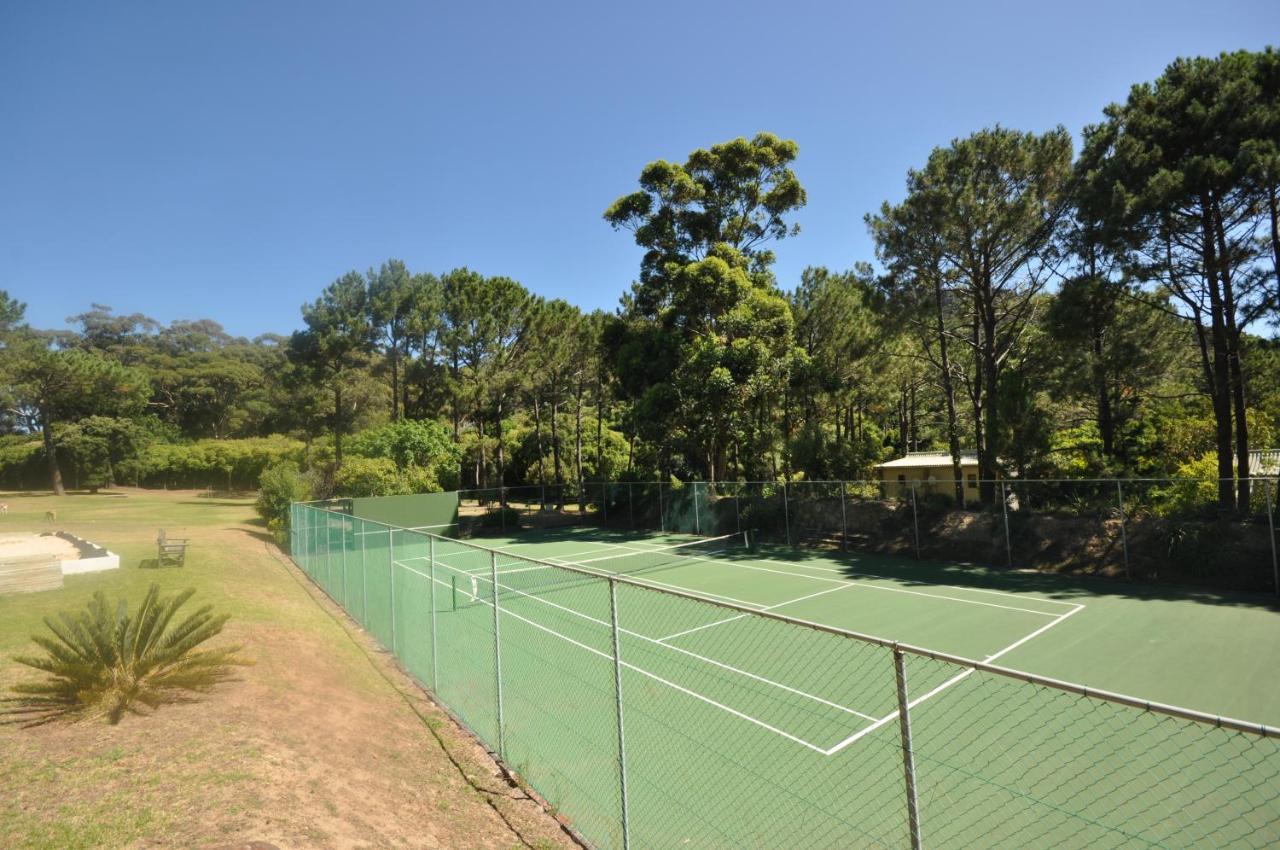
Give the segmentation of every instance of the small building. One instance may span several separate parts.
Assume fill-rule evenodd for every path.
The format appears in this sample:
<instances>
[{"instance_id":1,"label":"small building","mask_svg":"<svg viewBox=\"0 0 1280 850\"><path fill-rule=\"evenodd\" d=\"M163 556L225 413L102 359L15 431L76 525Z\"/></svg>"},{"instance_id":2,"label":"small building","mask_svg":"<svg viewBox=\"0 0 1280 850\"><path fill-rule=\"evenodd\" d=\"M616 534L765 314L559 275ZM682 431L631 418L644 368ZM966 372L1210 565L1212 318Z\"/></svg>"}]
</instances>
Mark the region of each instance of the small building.
<instances>
[{"instance_id":1,"label":"small building","mask_svg":"<svg viewBox=\"0 0 1280 850\"><path fill-rule=\"evenodd\" d=\"M908 452L906 456L880 464L875 467L887 493L897 492L900 496L907 493L913 484L921 494L936 493L951 495L956 491L952 458L949 452ZM964 500L978 499L978 461L976 453L962 452L960 460L961 473L964 481Z\"/></svg>"}]
</instances>

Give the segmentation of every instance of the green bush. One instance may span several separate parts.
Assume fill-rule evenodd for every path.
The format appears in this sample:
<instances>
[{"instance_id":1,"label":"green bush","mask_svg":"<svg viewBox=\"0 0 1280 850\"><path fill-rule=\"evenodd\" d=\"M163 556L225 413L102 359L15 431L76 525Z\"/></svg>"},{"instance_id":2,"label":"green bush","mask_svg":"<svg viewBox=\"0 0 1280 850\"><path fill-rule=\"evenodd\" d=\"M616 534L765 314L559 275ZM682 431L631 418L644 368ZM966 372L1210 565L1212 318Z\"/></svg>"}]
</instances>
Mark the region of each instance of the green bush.
<instances>
[{"instance_id":1,"label":"green bush","mask_svg":"<svg viewBox=\"0 0 1280 850\"><path fill-rule=\"evenodd\" d=\"M401 474L395 463L389 458L370 458L358 457L347 457L334 473L334 494L344 497L362 497L400 495L413 492L406 476Z\"/></svg>"},{"instance_id":2,"label":"green bush","mask_svg":"<svg viewBox=\"0 0 1280 850\"><path fill-rule=\"evenodd\" d=\"M509 508L496 508L488 511L481 517L480 526L487 529L495 529L514 530L520 527L520 513L515 509Z\"/></svg>"},{"instance_id":3,"label":"green bush","mask_svg":"<svg viewBox=\"0 0 1280 850\"><path fill-rule=\"evenodd\" d=\"M10 723L38 725L60 719L102 714L113 725L127 713L143 714L138 705L153 709L163 704L190 700L189 692L204 692L232 677L232 668L249 663L236 656L238 646L204 651L195 648L220 633L230 615L213 615L211 606L204 606L170 628L178 611L195 592L190 589L171 597L160 597L159 586L153 583L137 610L130 616L125 599L110 607L103 592L96 592L85 610L43 620L54 638L36 634L31 639L45 651L45 656L17 656L16 662L48 674L44 681L17 684L12 689L18 696L4 700L9 706L1 711Z\"/></svg>"},{"instance_id":4,"label":"green bush","mask_svg":"<svg viewBox=\"0 0 1280 850\"><path fill-rule=\"evenodd\" d=\"M266 521L270 530L281 540L288 538L290 506L293 502L308 501L315 497L313 477L309 474L303 473L294 461L284 461L265 469L259 480L259 488L256 506L258 512Z\"/></svg>"},{"instance_id":5,"label":"green bush","mask_svg":"<svg viewBox=\"0 0 1280 850\"><path fill-rule=\"evenodd\" d=\"M306 447L302 442L282 435L274 435L267 437L223 440L208 439L176 444L161 443L152 445L137 462L137 478L140 484L153 486L253 488L267 468L286 460L301 464L305 461Z\"/></svg>"}]
</instances>

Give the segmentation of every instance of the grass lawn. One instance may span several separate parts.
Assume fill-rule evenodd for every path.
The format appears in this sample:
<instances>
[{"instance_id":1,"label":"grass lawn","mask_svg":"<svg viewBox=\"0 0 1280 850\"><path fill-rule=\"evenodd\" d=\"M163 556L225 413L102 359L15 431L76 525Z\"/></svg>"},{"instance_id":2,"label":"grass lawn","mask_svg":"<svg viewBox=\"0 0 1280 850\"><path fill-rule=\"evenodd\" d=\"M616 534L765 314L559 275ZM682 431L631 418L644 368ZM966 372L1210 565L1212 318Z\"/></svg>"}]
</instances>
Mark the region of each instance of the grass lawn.
<instances>
[{"instance_id":1,"label":"grass lawn","mask_svg":"<svg viewBox=\"0 0 1280 850\"><path fill-rule=\"evenodd\" d=\"M148 717L130 716L115 728L98 719L29 729L0 725L0 848L215 847L260 840L282 847L551 847L571 844L553 819L500 777L493 762L287 561L254 513L251 499L211 497L198 491L122 491L97 495L0 494L10 513L0 517L0 532L67 530L121 555L121 570L66 578L62 590L0 597L0 689L38 674L12 662L12 655L34 650L28 636L43 631L42 617L81 607L95 590L136 603L153 581L167 593L193 586L198 591L190 606L208 603L233 615L219 642L240 644L252 664L226 685L192 703L164 707ZM154 568L156 534L162 526L173 536L191 539L185 568Z\"/></svg>"}]
</instances>

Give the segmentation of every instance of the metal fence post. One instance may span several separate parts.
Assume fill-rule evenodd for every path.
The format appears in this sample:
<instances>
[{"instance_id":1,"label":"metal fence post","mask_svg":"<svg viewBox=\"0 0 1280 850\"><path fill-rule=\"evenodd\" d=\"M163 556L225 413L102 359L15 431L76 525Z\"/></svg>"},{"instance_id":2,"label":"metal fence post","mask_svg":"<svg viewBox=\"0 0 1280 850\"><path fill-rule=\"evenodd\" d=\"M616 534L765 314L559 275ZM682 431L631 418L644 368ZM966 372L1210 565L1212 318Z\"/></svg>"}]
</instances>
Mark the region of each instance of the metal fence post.
<instances>
[{"instance_id":1,"label":"metal fence post","mask_svg":"<svg viewBox=\"0 0 1280 850\"><path fill-rule=\"evenodd\" d=\"M500 759L505 760L505 730L503 704L501 661L500 621L498 595L497 551L490 552L491 569L492 599L494 614L495 666L497 713L498 754Z\"/></svg>"},{"instance_id":2,"label":"metal fence post","mask_svg":"<svg viewBox=\"0 0 1280 850\"><path fill-rule=\"evenodd\" d=\"M366 534L362 531L359 535L360 540L361 556L362 598L362 620L365 626L368 627L367 596L367 562L365 542ZM364 524L362 519L361 524L363 530Z\"/></svg>"},{"instance_id":3,"label":"metal fence post","mask_svg":"<svg viewBox=\"0 0 1280 850\"><path fill-rule=\"evenodd\" d=\"M1000 483L1001 500L1004 523L1004 527L1006 547L1007 566L1012 568L1011 543L1008 516L1008 511L1006 489L1003 479Z\"/></svg>"},{"instance_id":4,"label":"metal fence post","mask_svg":"<svg viewBox=\"0 0 1280 850\"><path fill-rule=\"evenodd\" d=\"M895 645L893 652L902 753L911 847L915 850L921 850L921 834L916 784L916 775L911 730L904 657L903 653Z\"/></svg>"},{"instance_id":5,"label":"metal fence post","mask_svg":"<svg viewBox=\"0 0 1280 850\"><path fill-rule=\"evenodd\" d=\"M629 849L629 816L623 700L622 689L622 674L617 606L617 580L609 577L610 610L614 667L615 701L617 727L619 779L621 814L622 842L624 850Z\"/></svg>"},{"instance_id":6,"label":"metal fence post","mask_svg":"<svg viewBox=\"0 0 1280 850\"><path fill-rule=\"evenodd\" d=\"M699 506L698 497L697 482L691 482L690 486L693 490L695 529L695 535L701 535L700 527Z\"/></svg>"},{"instance_id":7,"label":"metal fence post","mask_svg":"<svg viewBox=\"0 0 1280 850\"><path fill-rule=\"evenodd\" d=\"M784 524L786 545L791 546L791 533L789 515L789 504L787 488L787 483L785 480L782 485L782 490L784 506Z\"/></svg>"},{"instance_id":8,"label":"metal fence post","mask_svg":"<svg viewBox=\"0 0 1280 850\"><path fill-rule=\"evenodd\" d=\"M347 520L345 515L341 516L341 532L340 536L342 551L342 595L344 608L348 607L347 592L348 583L347 578L347 566L346 537L346 526Z\"/></svg>"},{"instance_id":9,"label":"metal fence post","mask_svg":"<svg viewBox=\"0 0 1280 850\"><path fill-rule=\"evenodd\" d=\"M390 559L389 578L389 586L392 654L398 655L396 648L396 611L395 588L395 573L396 563L394 543L394 528L388 526L388 546Z\"/></svg>"},{"instance_id":10,"label":"metal fence post","mask_svg":"<svg viewBox=\"0 0 1280 850\"><path fill-rule=\"evenodd\" d=\"M660 520L660 532L665 533L665 510L662 495L663 482L658 482L658 496Z\"/></svg>"},{"instance_id":11,"label":"metal fence post","mask_svg":"<svg viewBox=\"0 0 1280 850\"><path fill-rule=\"evenodd\" d=\"M435 549L435 536L428 538L429 546L429 574L431 617L432 663L432 691L438 691L438 649L436 604Z\"/></svg>"},{"instance_id":12,"label":"metal fence post","mask_svg":"<svg viewBox=\"0 0 1280 850\"><path fill-rule=\"evenodd\" d=\"M1127 521L1121 480L1117 479L1116 482L1118 506L1120 514L1120 529L1122 545L1123 560L1126 577L1127 580L1132 580L1130 565L1129 553L1127 543L1127 532L1126 525Z\"/></svg>"},{"instance_id":13,"label":"metal fence post","mask_svg":"<svg viewBox=\"0 0 1280 850\"><path fill-rule=\"evenodd\" d=\"M848 483L841 479L840 484L841 518L841 543L842 549L847 550L847 520L846 497L846 484Z\"/></svg>"},{"instance_id":14,"label":"metal fence post","mask_svg":"<svg viewBox=\"0 0 1280 850\"><path fill-rule=\"evenodd\" d=\"M918 561L920 558L920 537L918 520L917 499L915 483L911 483L911 497L913 517L914 538L915 546L915 554Z\"/></svg>"},{"instance_id":15,"label":"metal fence post","mask_svg":"<svg viewBox=\"0 0 1280 850\"><path fill-rule=\"evenodd\" d=\"M325 584L331 586L332 584L332 549L331 542L332 530L331 515L326 508L324 512L325 522Z\"/></svg>"},{"instance_id":16,"label":"metal fence post","mask_svg":"<svg viewBox=\"0 0 1280 850\"><path fill-rule=\"evenodd\" d=\"M1274 582L1277 595L1280 595L1280 563L1277 559L1277 546L1274 525L1271 481L1269 478L1264 485L1266 500L1271 553L1272 557Z\"/></svg>"},{"instance_id":17,"label":"metal fence post","mask_svg":"<svg viewBox=\"0 0 1280 850\"><path fill-rule=\"evenodd\" d=\"M499 488L499 494L498 498L501 530L504 534L506 530L506 491L504 486L503 488Z\"/></svg>"}]
</instances>

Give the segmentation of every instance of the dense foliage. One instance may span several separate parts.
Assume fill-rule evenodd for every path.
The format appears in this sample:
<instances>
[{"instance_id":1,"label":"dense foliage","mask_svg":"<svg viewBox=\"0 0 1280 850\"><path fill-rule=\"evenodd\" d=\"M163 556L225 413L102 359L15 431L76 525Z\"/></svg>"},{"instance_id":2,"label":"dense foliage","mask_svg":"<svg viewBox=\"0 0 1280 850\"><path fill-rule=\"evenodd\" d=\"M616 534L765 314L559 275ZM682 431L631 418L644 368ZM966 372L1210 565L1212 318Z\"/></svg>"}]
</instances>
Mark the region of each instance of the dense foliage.
<instances>
[{"instance_id":1,"label":"dense foliage","mask_svg":"<svg viewBox=\"0 0 1280 850\"><path fill-rule=\"evenodd\" d=\"M278 525L284 499L607 478L862 478L887 456L924 449L977 453L982 478L1210 475L1222 509L1242 509L1252 501L1247 482L1232 482L1253 449L1274 448L1280 426L1280 168L1280 56L1270 50L1177 61L1083 131L1080 152L1064 127L1037 134L993 126L939 147L906 175L905 194L866 217L877 255L846 270L808 268L797 281L777 280L772 245L795 234L806 201L797 143L764 133L692 151L683 162L656 161L641 169L637 187L605 208L604 220L644 249L636 278L612 315L537 297L513 279L460 268L441 274L412 271L398 260L340 276L302 309L303 328L287 337L233 338L210 320L161 323L97 305L72 319L74 332L41 332L25 327L22 305L0 292L1 397L0 481L60 488L68 470L73 484L249 487L264 473L265 513Z\"/></svg>"}]
</instances>

